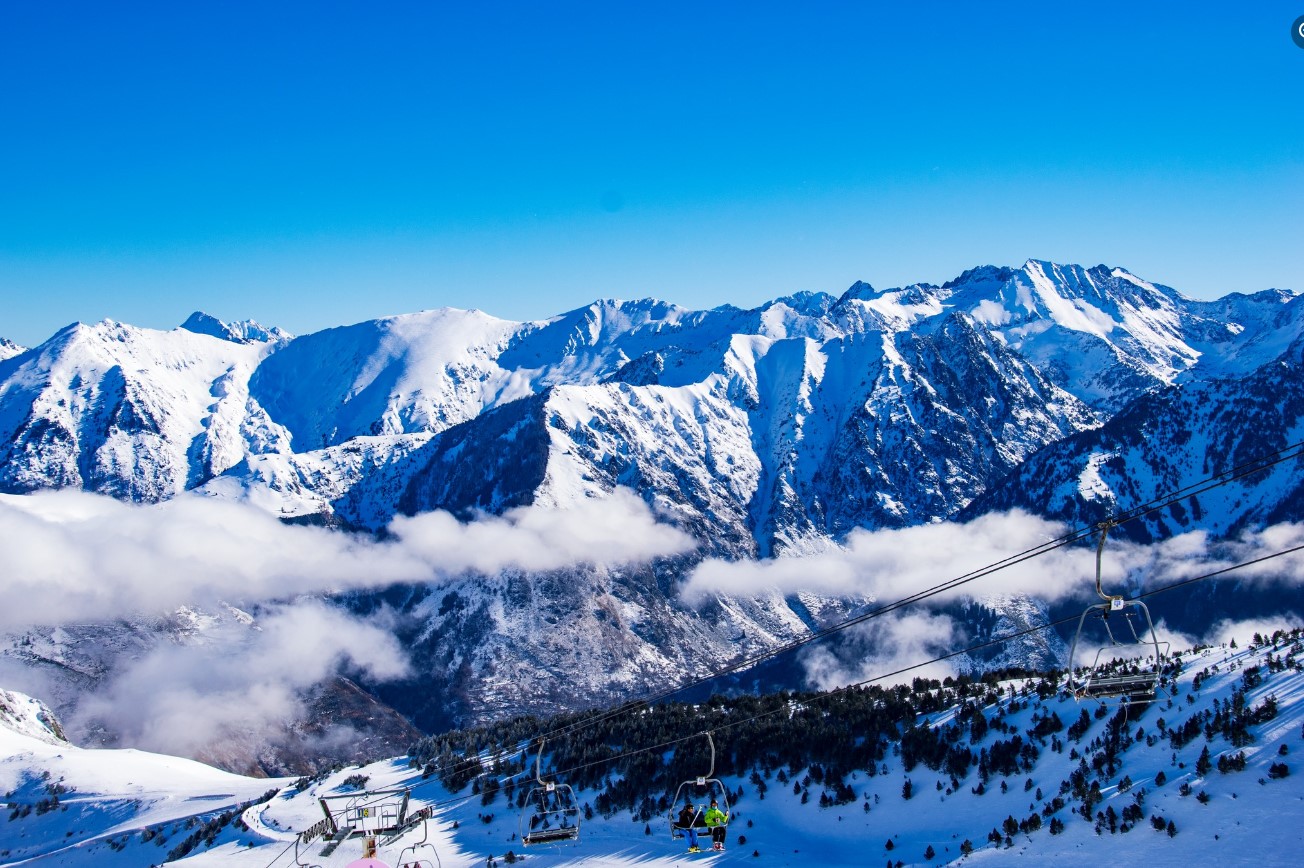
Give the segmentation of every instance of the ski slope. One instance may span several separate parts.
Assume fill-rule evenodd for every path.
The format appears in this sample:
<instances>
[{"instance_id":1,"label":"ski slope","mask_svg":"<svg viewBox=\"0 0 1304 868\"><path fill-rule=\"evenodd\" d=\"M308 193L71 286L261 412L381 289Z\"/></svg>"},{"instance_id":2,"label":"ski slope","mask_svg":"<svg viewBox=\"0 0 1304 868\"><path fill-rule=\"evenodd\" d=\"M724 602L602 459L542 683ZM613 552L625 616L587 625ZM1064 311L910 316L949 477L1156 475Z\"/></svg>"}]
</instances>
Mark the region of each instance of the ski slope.
<instances>
[{"instance_id":1,"label":"ski slope","mask_svg":"<svg viewBox=\"0 0 1304 868\"><path fill-rule=\"evenodd\" d=\"M1111 714L1094 717L1095 702L1079 705L1062 694L1041 700L1025 681L1003 682L998 699L983 710L992 728L971 747L988 748L1003 734L1024 733L1039 719L1056 713L1066 727L1043 744L1032 769L1005 777L993 773L980 796L975 768L951 791L948 777L921 764L907 772L895 750L878 775L855 772L846 781L858 794L850 805L819 807L820 786L810 784L806 803L793 789L805 770L792 770L788 783L769 776L763 799L750 779L725 779L726 786L745 791L735 805L726 852L687 854L683 841L671 841L667 821L635 822L628 812L584 821L578 843L530 847L523 855L534 866L838 865L1001 863L1031 857L1020 864L1095 865L1126 859L1153 865L1212 864L1295 865L1304 817L1304 776L1297 760L1304 752L1304 644L1298 634L1273 644L1210 647L1178 654L1183 668L1170 697L1129 715L1125 730L1142 737L1121 749L1117 774L1100 776L1099 814L1123 815L1142 791L1143 817L1125 832L1076 815L1074 799L1052 815L1064 823L1063 833L1051 834L1047 815L1040 829L987 839L1008 817L1017 822L1043 810L1105 731ZM159 864L176 845L208 819L275 785L277 794L244 810L242 824L230 823L177 862L184 865L272 868L295 865L295 834L324 819L318 798L352 793L360 775L366 790L411 787L413 810L430 805L433 818L380 847L378 858L395 867L424 837L436 850L417 853L444 868L502 863L509 850L520 857L519 811L500 796L487 806L469 788L455 794L410 768L405 758L336 770L312 781L242 779L192 762L133 751L86 751L30 731L23 735L12 724L0 728L0 777L12 803L34 800L52 780L68 786L57 810L0 824L0 865L117 866ZM1168 735L1193 716L1227 707L1240 687L1248 709L1275 698L1277 715L1250 727L1251 743L1236 748L1216 733L1174 748ZM299 849L301 865L344 866L362 856L362 838L354 837L323 858L321 838ZM1245 751L1245 770L1219 772L1218 759ZM951 707L922 721L936 727L952 724L957 710ZM1084 708L1090 724L1077 742L1067 735ZM1213 768L1199 775L1195 764L1207 744ZM1279 762L1291 769L1287 777L1272 780L1269 769ZM591 802L596 792L579 791L579 803ZM912 798L902 798L905 780L912 781ZM1161 817L1165 830L1155 830L1151 817ZM960 850L967 839L974 849L967 857ZM1283 665L1269 672L1268 658Z\"/></svg>"}]
</instances>

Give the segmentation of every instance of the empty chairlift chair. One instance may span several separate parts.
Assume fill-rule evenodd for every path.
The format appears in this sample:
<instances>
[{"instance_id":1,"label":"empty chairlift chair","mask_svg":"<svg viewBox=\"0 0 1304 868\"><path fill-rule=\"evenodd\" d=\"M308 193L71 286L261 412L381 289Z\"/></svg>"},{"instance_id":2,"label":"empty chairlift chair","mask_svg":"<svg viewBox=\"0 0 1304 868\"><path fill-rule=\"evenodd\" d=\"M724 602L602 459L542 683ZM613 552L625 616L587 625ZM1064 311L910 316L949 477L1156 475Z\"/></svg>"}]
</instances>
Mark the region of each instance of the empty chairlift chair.
<instances>
[{"instance_id":1,"label":"empty chairlift chair","mask_svg":"<svg viewBox=\"0 0 1304 868\"><path fill-rule=\"evenodd\" d=\"M541 740L536 761L536 783L530 791L520 821L520 836L523 845L532 845L576 841L579 836L581 811L573 790L569 785L543 780L541 776L541 761L544 744Z\"/></svg>"},{"instance_id":2,"label":"empty chairlift chair","mask_svg":"<svg viewBox=\"0 0 1304 868\"><path fill-rule=\"evenodd\" d=\"M1103 602L1088 606L1080 618L1070 651L1069 688L1076 700L1093 699L1103 702L1118 700L1121 705L1147 703L1156 699L1162 675L1168 643L1159 641L1148 608L1142 601L1104 593L1102 588L1101 563L1107 534L1113 522L1101 523L1096 558L1096 590Z\"/></svg>"},{"instance_id":3,"label":"empty chairlift chair","mask_svg":"<svg viewBox=\"0 0 1304 868\"><path fill-rule=\"evenodd\" d=\"M678 787L670 806L669 825L672 839L681 839L686 836L687 828L681 821L681 814L685 806L691 805L694 810L691 824L702 836L709 836L705 815L710 801L715 800L726 818L724 827L727 831L727 819L730 815L730 807L727 789L722 782L714 777L715 747L712 732L704 732L710 747L710 765L706 774L683 782Z\"/></svg>"}]
</instances>

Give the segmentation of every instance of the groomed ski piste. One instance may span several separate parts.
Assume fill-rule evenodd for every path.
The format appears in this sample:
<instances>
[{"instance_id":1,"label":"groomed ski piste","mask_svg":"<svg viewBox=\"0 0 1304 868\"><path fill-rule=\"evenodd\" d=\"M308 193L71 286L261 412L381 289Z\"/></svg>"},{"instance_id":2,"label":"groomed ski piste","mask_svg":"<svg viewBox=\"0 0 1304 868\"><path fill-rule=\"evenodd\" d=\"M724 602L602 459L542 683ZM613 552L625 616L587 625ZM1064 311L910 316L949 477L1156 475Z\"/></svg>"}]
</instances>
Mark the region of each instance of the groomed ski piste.
<instances>
[{"instance_id":1,"label":"groomed ski piste","mask_svg":"<svg viewBox=\"0 0 1304 868\"><path fill-rule=\"evenodd\" d=\"M737 799L725 852L686 853L686 843L671 839L665 817L645 823L626 812L584 819L578 842L521 847L520 810L500 797L487 806L469 786L455 793L410 767L406 757L341 769L309 781L251 779L225 773L192 761L129 750L83 750L62 742L38 713L39 703L8 693L5 726L0 726L0 782L8 805L0 831L0 865L107 866L185 865L278 868L300 865L344 866L363 857L364 838L349 837L329 852L322 836L295 847L296 836L325 819L319 799L397 788L411 789L410 815L429 805L432 819L415 823L396 839L379 836L378 860L394 868L406 862L448 868L524 863L537 866L838 865L1004 864L1015 857L1032 857L1036 864L1099 866L1123 859L1145 865L1214 864L1297 865L1304 833L1304 638L1297 632L1180 652L1181 673L1159 702L1129 709L1113 775L1093 768L1118 707L1056 695L1041 699L1033 689L1038 679L1001 682L999 699L982 708L991 730L969 745L976 753L1008 734L1039 741L1038 756L1009 776L992 773L980 791L980 772L972 768L952 792L949 774L919 764L907 772L896 749L875 777L856 771L844 781L858 793L852 803L821 808L814 782L799 796L803 770L792 770L793 786L770 779L763 798L748 778L724 778ZM1215 722L1232 714L1233 705L1250 724L1233 745ZM1091 820L1083 817L1078 792L1092 791L1091 780L1100 785ZM916 721L943 728L957 721L955 706ZM1053 714L1063 723L1061 730L1034 737L1028 731ZM594 792L577 791L579 804L593 801ZM1196 769L1207 746L1209 770ZM1073 732L1085 709L1086 731Z\"/></svg>"}]
</instances>

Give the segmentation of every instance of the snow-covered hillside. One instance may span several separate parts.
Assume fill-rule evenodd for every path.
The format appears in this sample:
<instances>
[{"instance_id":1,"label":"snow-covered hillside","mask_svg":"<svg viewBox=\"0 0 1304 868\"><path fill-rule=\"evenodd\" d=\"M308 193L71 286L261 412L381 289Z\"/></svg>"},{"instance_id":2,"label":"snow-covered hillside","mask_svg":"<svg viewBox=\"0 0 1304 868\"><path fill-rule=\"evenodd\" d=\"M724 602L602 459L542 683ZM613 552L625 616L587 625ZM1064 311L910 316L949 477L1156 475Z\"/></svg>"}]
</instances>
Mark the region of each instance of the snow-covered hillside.
<instances>
[{"instance_id":1,"label":"snow-covered hillside","mask_svg":"<svg viewBox=\"0 0 1304 868\"><path fill-rule=\"evenodd\" d=\"M94 326L72 325L32 351L0 363L0 488L12 493L71 487L96 491L131 501L156 501L172 497L240 463L247 454L282 449L287 437L248 396L248 379L271 345L242 345L188 331L156 332L106 320Z\"/></svg>"},{"instance_id":2,"label":"snow-covered hillside","mask_svg":"<svg viewBox=\"0 0 1304 868\"><path fill-rule=\"evenodd\" d=\"M84 750L64 741L55 717L36 700L10 691L0 691L0 788L4 793L7 820L0 827L0 860L7 865L26 863L139 866L163 861L167 852L158 833L146 831L165 827L188 830L243 803L265 799L269 786L282 787L286 782L237 776L190 760L133 750Z\"/></svg>"},{"instance_id":3,"label":"snow-covered hillside","mask_svg":"<svg viewBox=\"0 0 1304 868\"><path fill-rule=\"evenodd\" d=\"M1304 749L1304 647L1299 631L1181 652L1181 673L1159 701L1127 712L1048 693L1037 678L985 684L975 697L955 705L957 685L916 685L911 699L922 711L873 770L853 768L836 781L815 766L757 765L724 777L735 806L725 852L688 855L661 815L645 821L629 810L601 811L603 793L621 780L615 767L597 771L603 785L577 794L587 807L578 843L522 849L519 839L521 810L505 788L484 787L484 777L451 792L436 778L412 770L403 758L277 784L277 794L246 809L239 824L228 806L254 796L265 784L138 752L84 751L0 726L9 758L0 768L9 791L9 819L0 826L0 853L12 862L45 854L36 865L150 865L185 843L184 865L287 866L294 864L294 836L323 820L319 797L409 787L412 812L429 805L433 818L395 839L382 837L379 857L392 866L415 853L407 848L427 840L445 868L484 865L491 856L502 865L509 850L540 866L740 864L756 865L1005 864L1011 859L1085 866L1131 858L1151 864L1296 864L1304 786L1296 758ZM342 865L361 856L363 841L357 836L328 849L321 837L298 849L304 864ZM927 757L932 740L970 757L961 765ZM724 751L745 732L725 725L714 736ZM524 797L533 769L519 777L518 800ZM838 698L804 700L811 711ZM669 762L675 748L666 745L660 761ZM629 752L657 745L625 744Z\"/></svg>"}]
</instances>

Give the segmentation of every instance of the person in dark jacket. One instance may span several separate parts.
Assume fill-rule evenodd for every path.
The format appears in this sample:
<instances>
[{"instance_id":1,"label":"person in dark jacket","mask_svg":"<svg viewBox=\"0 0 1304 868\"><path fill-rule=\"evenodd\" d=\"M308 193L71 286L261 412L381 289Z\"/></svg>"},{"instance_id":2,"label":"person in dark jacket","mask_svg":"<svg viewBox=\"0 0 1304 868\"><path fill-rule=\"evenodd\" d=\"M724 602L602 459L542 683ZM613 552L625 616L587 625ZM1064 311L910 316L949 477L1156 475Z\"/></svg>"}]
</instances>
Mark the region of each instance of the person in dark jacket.
<instances>
[{"instance_id":1,"label":"person in dark jacket","mask_svg":"<svg viewBox=\"0 0 1304 868\"><path fill-rule=\"evenodd\" d=\"M678 816L676 826L684 830L689 842L689 852L699 852L698 835L695 826L700 813L691 802L685 804Z\"/></svg>"}]
</instances>

